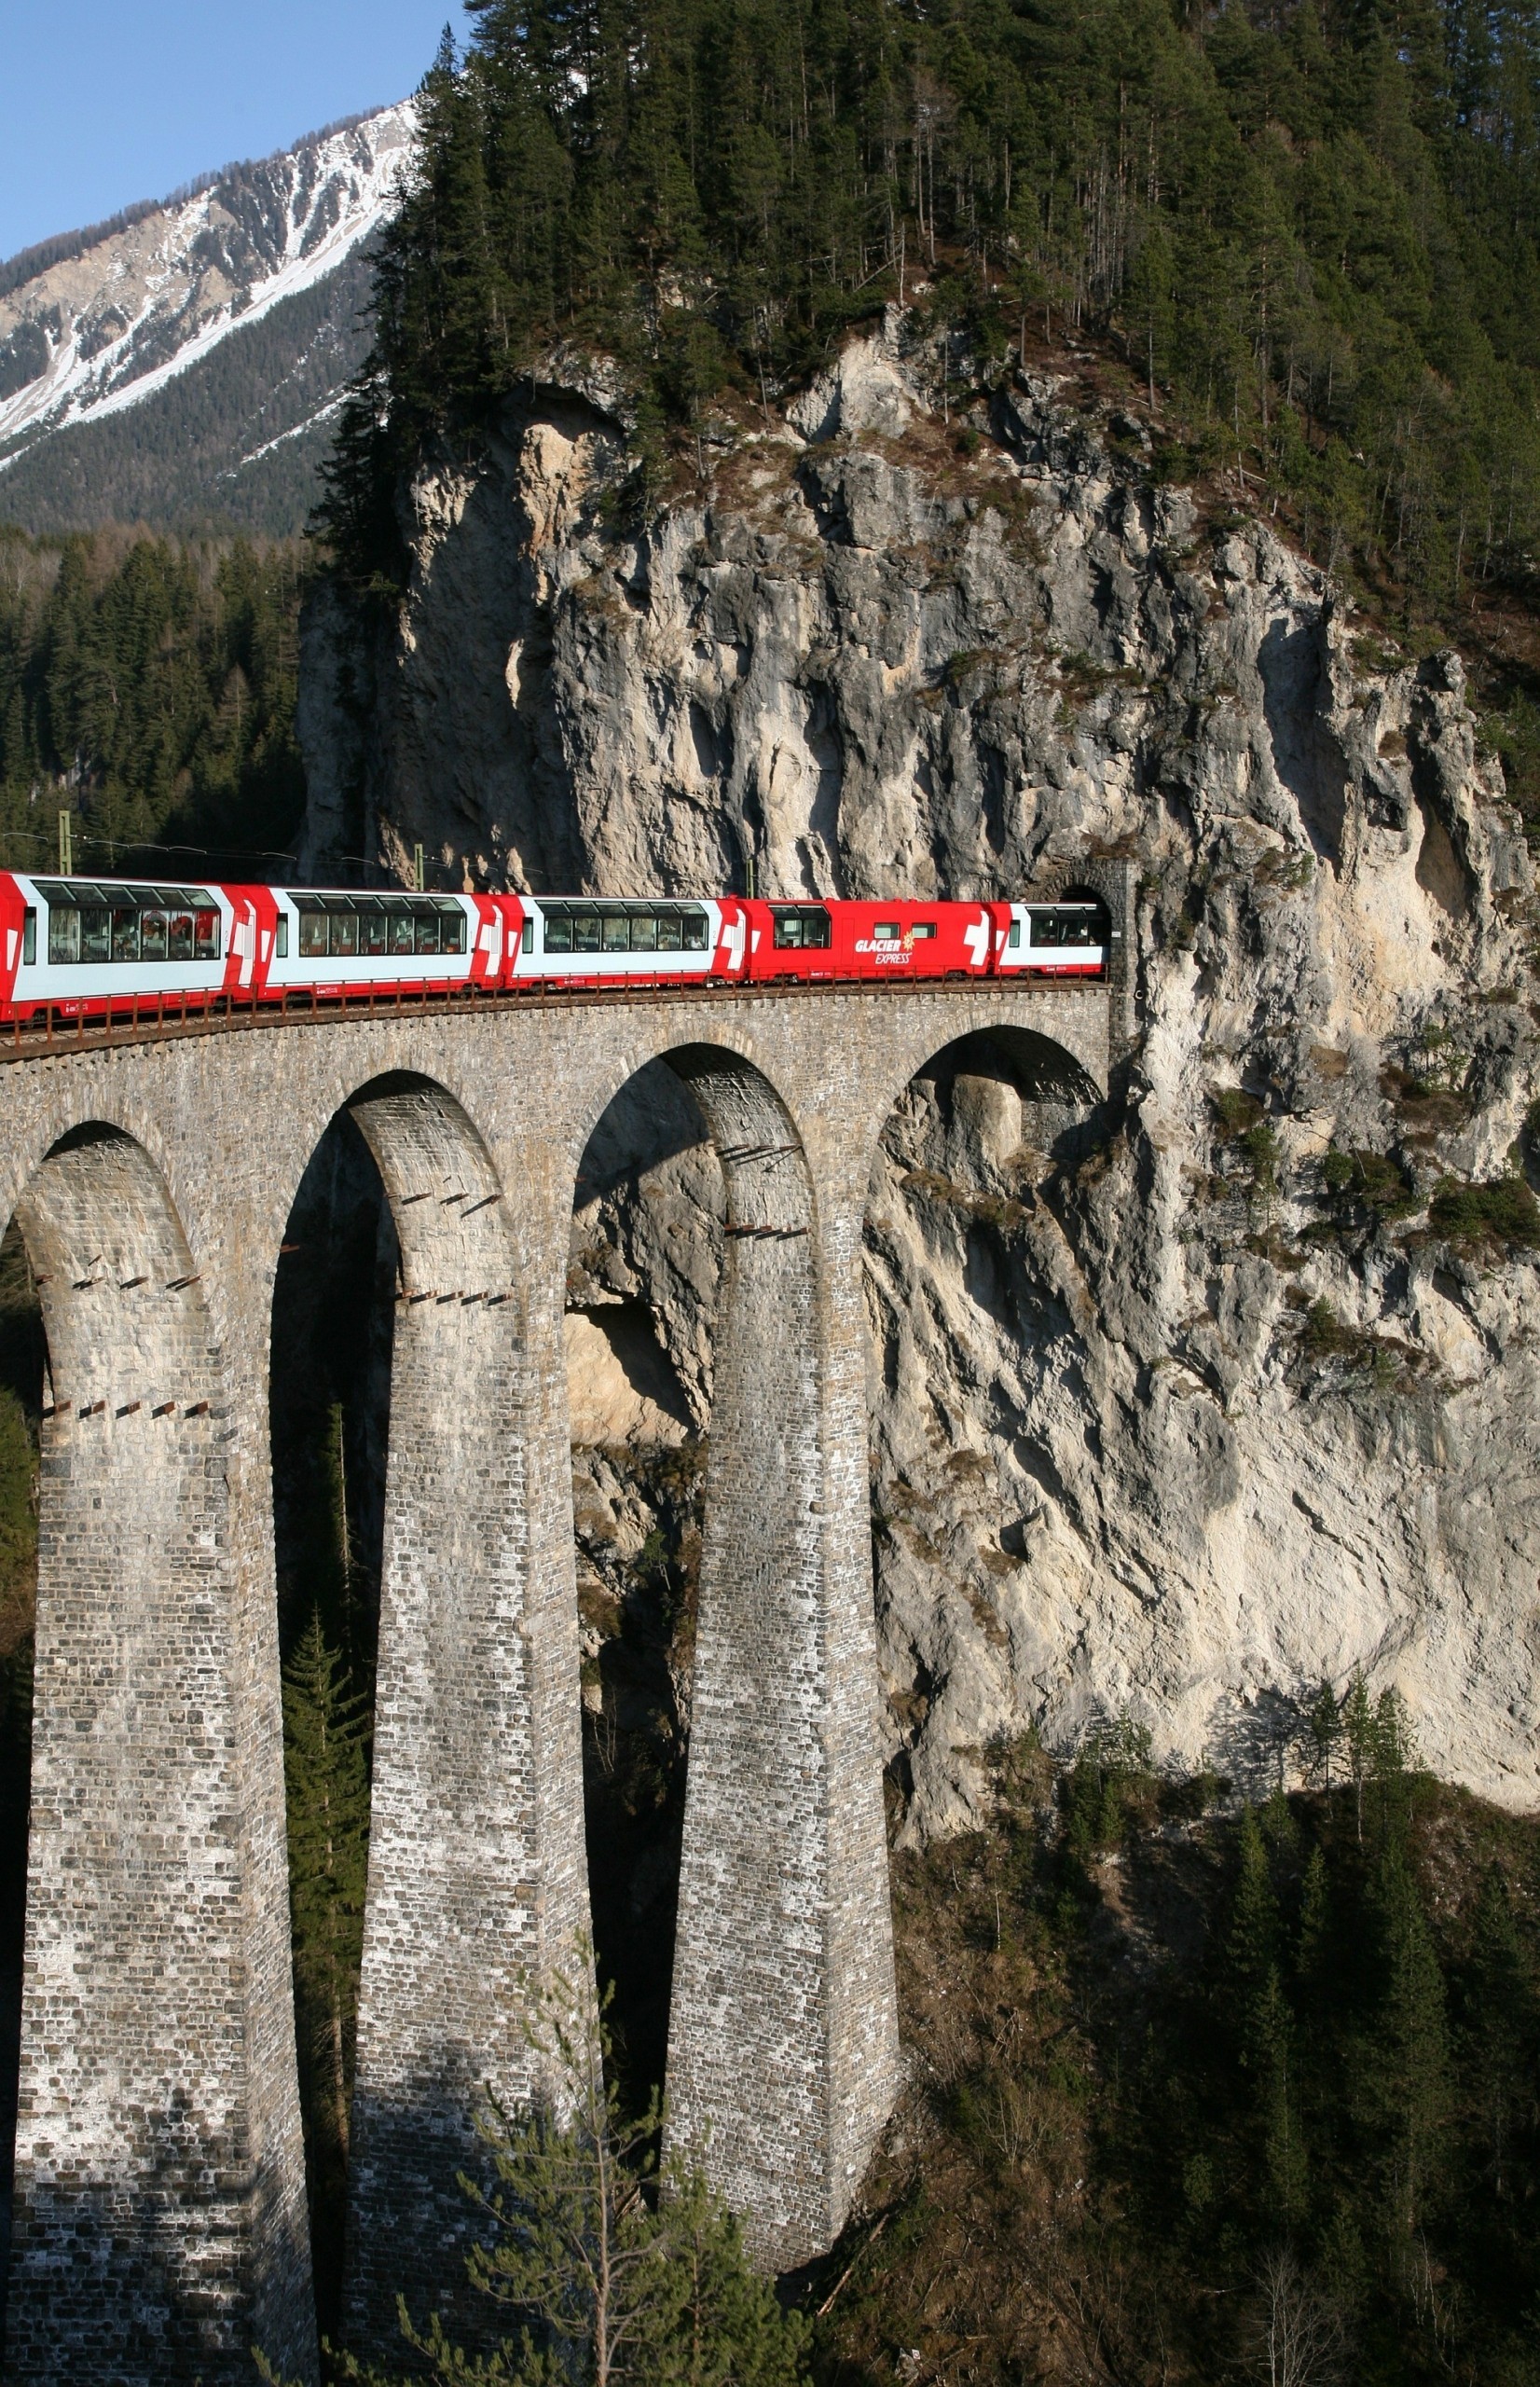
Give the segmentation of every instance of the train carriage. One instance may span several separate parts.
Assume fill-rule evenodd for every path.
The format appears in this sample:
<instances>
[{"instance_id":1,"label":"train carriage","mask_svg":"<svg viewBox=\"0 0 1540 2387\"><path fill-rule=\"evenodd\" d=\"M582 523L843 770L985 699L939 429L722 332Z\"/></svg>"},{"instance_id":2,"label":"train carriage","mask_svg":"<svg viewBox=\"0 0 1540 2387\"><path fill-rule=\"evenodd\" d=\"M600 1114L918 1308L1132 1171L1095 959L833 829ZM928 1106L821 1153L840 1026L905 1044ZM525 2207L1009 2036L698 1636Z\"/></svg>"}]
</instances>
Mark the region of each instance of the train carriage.
<instances>
[{"instance_id":1,"label":"train carriage","mask_svg":"<svg viewBox=\"0 0 1540 2387\"><path fill-rule=\"evenodd\" d=\"M1104 976L1107 966L1114 932L1107 904L1092 892L1072 890L1049 904L1020 902L992 907L1004 923L997 944L996 969L1001 976L1023 973L1047 976Z\"/></svg>"},{"instance_id":2,"label":"train carriage","mask_svg":"<svg viewBox=\"0 0 1540 2387\"><path fill-rule=\"evenodd\" d=\"M355 992L462 987L487 989L504 984L510 952L518 938L518 906L512 899L491 895L277 889L270 890L275 909L273 951L263 979L264 990L277 997L293 990L311 993L316 1000L343 999Z\"/></svg>"},{"instance_id":3,"label":"train carriage","mask_svg":"<svg viewBox=\"0 0 1540 2387\"><path fill-rule=\"evenodd\" d=\"M746 965L745 905L736 899L626 899L525 897L517 900L520 920L512 976L516 986L543 982L592 989L618 982L654 984L739 978Z\"/></svg>"},{"instance_id":4,"label":"train carriage","mask_svg":"<svg viewBox=\"0 0 1540 2387\"><path fill-rule=\"evenodd\" d=\"M757 982L970 976L988 973L994 914L1003 907L947 902L799 900L746 903L749 937L749 976Z\"/></svg>"},{"instance_id":5,"label":"train carriage","mask_svg":"<svg viewBox=\"0 0 1540 2387\"><path fill-rule=\"evenodd\" d=\"M15 1023L245 1002L333 1002L439 993L747 983L801 985L856 980L878 983L1004 975L1103 976L1116 934L1101 898L1079 890L1052 903L557 897L133 882L0 873L0 1018Z\"/></svg>"},{"instance_id":6,"label":"train carriage","mask_svg":"<svg viewBox=\"0 0 1540 2387\"><path fill-rule=\"evenodd\" d=\"M23 1019L49 1012L67 1017L152 1004L168 997L207 1004L240 987L249 956L243 929L256 906L241 902L268 891L184 884L85 880L18 874L0 877L0 916L4 935L3 992L7 1017Z\"/></svg>"}]
</instances>

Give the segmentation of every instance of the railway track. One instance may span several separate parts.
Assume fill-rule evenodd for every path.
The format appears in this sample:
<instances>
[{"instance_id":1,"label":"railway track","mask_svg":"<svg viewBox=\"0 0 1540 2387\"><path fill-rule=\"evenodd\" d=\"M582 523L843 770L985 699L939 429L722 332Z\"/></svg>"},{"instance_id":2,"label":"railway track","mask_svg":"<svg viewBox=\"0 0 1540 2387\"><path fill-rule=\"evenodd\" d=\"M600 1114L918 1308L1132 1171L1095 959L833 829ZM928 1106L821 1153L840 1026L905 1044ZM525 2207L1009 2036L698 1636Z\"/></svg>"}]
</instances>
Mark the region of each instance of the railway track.
<instances>
[{"instance_id":1,"label":"railway track","mask_svg":"<svg viewBox=\"0 0 1540 2387\"><path fill-rule=\"evenodd\" d=\"M424 987L350 996L318 997L314 990L289 990L282 998L243 1002L227 995L205 1002L171 998L144 999L130 1011L105 1017L63 1019L51 1015L41 1025L15 1020L8 1030L0 1029L0 1064L213 1035L241 1034L284 1028L374 1018L479 1015L496 1012L543 1014L603 1006L616 1008L810 1000L848 994L887 1000L926 993L968 994L1000 986L997 979L935 977L900 979L846 978L807 981L773 980L749 984L673 982L649 986L620 981L584 989L545 983L492 989ZM1107 981L1066 973L1036 981L1012 974L1009 991L1077 992L1087 997L1107 993Z\"/></svg>"}]
</instances>

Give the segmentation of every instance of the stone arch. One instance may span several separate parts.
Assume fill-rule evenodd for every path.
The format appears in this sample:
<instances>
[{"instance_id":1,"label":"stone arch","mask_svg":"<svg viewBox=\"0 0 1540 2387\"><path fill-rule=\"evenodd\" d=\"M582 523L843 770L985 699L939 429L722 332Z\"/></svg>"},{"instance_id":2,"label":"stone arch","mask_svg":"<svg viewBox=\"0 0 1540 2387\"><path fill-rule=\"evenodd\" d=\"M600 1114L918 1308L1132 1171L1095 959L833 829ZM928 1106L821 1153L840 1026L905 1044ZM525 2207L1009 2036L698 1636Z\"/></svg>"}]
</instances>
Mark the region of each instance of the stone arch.
<instances>
[{"instance_id":1,"label":"stone arch","mask_svg":"<svg viewBox=\"0 0 1540 2387\"><path fill-rule=\"evenodd\" d=\"M141 1142L119 1127L90 1121L57 1139L23 1187L15 1209L39 1289L49 1359L43 1429L32 1814L14 2229L7 2328L7 2377L234 2380L247 2375L254 2339L287 2368L312 2377L316 2359L282 1932L271 1930L261 1813L277 1732L243 1639L242 1583L249 1556L232 1514L231 1467L240 1421L203 1276L160 1170Z\"/></svg>"},{"instance_id":2,"label":"stone arch","mask_svg":"<svg viewBox=\"0 0 1540 2387\"><path fill-rule=\"evenodd\" d=\"M922 1082L934 1085L943 1109L955 1116L970 1109L979 1164L987 1170L991 1144L999 1162L1007 1159L1011 1139L1045 1149L1057 1144L1067 1129L1086 1118L1101 1100L1099 1088L1079 1057L1058 1041L1014 1022L997 1021L958 1035L923 1058L900 1092L878 1130L877 1141L910 1091Z\"/></svg>"},{"instance_id":3,"label":"stone arch","mask_svg":"<svg viewBox=\"0 0 1540 2387\"><path fill-rule=\"evenodd\" d=\"M821 1514L824 1467L817 1387L820 1346L816 1199L801 1140L783 1102L760 1071L714 1047L696 1044L666 1056L702 1109L722 1168L728 1203L715 1335L715 1366L667 2073L670 2140L708 2164L717 2185L777 2265L826 2242L830 2017L823 1910L830 1784L820 1726L826 1704Z\"/></svg>"},{"instance_id":4,"label":"stone arch","mask_svg":"<svg viewBox=\"0 0 1540 2387\"><path fill-rule=\"evenodd\" d=\"M502 1187L486 1145L457 1098L428 1077L401 1072L371 1081L346 1105L378 1165L399 1243L381 1579L370 1848L351 2152L344 2328L351 2349L392 2360L399 2344L396 2297L454 2312L458 2251L474 2227L456 2173L475 2159L474 2110L486 2089L515 2104L550 2086L525 2035L532 1987L569 1962L585 1923L575 1625L565 1581L551 1582L532 1565L529 1540L529 1439L543 1401L529 1363L515 1249Z\"/></svg>"},{"instance_id":5,"label":"stone arch","mask_svg":"<svg viewBox=\"0 0 1540 2387\"><path fill-rule=\"evenodd\" d=\"M576 1597L581 1636L584 1813L594 1954L600 1982L612 1996L608 2018L617 2077L637 2107L664 2088L689 1725L691 1672L724 1198L721 1168L698 1104L663 1058L644 1058L621 1081L587 1135L573 1175L562 1315Z\"/></svg>"},{"instance_id":6,"label":"stone arch","mask_svg":"<svg viewBox=\"0 0 1540 2387\"><path fill-rule=\"evenodd\" d=\"M569 1180L575 1178L597 1126L617 1096L645 1069L658 1064L671 1066L675 1053L696 1051L719 1057L719 1066L726 1070L736 1064L761 1073L754 1038L747 1030L726 1021L712 1020L712 1037L695 1043L665 1033L661 1040L630 1032L633 1024L626 1020L627 1039L619 1052L606 1051L605 1063L571 1116L573 1123L561 1156L561 1169Z\"/></svg>"},{"instance_id":7,"label":"stone arch","mask_svg":"<svg viewBox=\"0 0 1540 2387\"><path fill-rule=\"evenodd\" d=\"M691 1092L717 1152L727 1199L713 1347L715 1356L667 2080L670 2145L700 2161L742 2221L757 2257L781 2270L829 2245L841 2226L895 2091L896 2052L890 1927L877 1753L863 1466L850 1466L826 1400L829 1326L822 1218L815 1173L790 1105L755 1061L725 1042L676 1044L657 1055Z\"/></svg>"},{"instance_id":8,"label":"stone arch","mask_svg":"<svg viewBox=\"0 0 1540 2387\"><path fill-rule=\"evenodd\" d=\"M1102 1091L1084 1059L1055 1036L978 1005L960 1034L916 1055L872 1138L862 1226L870 1452L880 1665L889 1697L886 1737L902 1844L978 1823L988 1785L978 1754L1004 1729L1020 1729L1019 1685L1042 1668L1040 1597L1028 1587L1072 1579L1084 1547L1056 1499L1056 1457L1033 1390L1043 1381L1035 1351L1079 1373L1087 1297L1051 1182L1077 1167L1103 1131Z\"/></svg>"},{"instance_id":9,"label":"stone arch","mask_svg":"<svg viewBox=\"0 0 1540 2387\"><path fill-rule=\"evenodd\" d=\"M271 1613L282 1676L285 1731L300 1728L306 1778L318 1759L309 1633L319 1630L333 1681L353 1717L369 1730L377 1666L392 1356L400 1262L390 1205L372 1154L345 1101L318 1130L310 1117L291 1125L312 1140L302 1169L293 1152L283 1155L296 1173L292 1202L253 1247L254 1276L267 1288L265 1375L273 1568ZM350 1907L327 1963L315 1937L324 1888L312 1873L321 1854L312 1810L296 1806L296 1780L286 1768L285 1824L295 1941L292 1983L318 2327L323 2339L339 2341L351 2093L364 1901ZM365 1866L369 1811L349 1810L331 1856L350 1885ZM342 1751L342 1781L354 1773Z\"/></svg>"},{"instance_id":10,"label":"stone arch","mask_svg":"<svg viewBox=\"0 0 1540 2387\"><path fill-rule=\"evenodd\" d=\"M974 1002L950 1033L937 1037L934 1015L919 1022L876 1083L876 1099L857 1130L863 1153L872 1155L895 1110L910 1087L941 1066L950 1069L971 1063L974 1071L1012 1088L1023 1101L1088 1111L1106 1097L1093 1064L1104 1060L1090 1038L1091 1052L1077 1051L1071 1013L1071 1034L1053 1034L984 1002ZM1088 1010L1096 998L1083 995L1071 999L1077 1007ZM1019 1012L1029 1011L1035 999L1029 994L1019 999Z\"/></svg>"}]
</instances>

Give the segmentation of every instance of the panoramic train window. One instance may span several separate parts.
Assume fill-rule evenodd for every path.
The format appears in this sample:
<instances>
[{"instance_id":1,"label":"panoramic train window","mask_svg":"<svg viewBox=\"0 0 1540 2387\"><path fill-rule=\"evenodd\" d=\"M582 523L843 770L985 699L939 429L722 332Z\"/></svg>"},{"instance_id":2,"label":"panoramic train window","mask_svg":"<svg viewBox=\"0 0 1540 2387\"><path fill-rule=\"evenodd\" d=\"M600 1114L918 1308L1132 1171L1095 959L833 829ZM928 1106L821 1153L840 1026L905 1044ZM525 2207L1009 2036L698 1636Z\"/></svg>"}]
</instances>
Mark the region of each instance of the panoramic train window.
<instances>
[{"instance_id":1,"label":"panoramic train window","mask_svg":"<svg viewBox=\"0 0 1540 2387\"><path fill-rule=\"evenodd\" d=\"M355 959L359 957L464 953L466 918L460 905L446 898L360 894L356 896L292 897L299 917L298 952L301 958Z\"/></svg>"},{"instance_id":2,"label":"panoramic train window","mask_svg":"<svg viewBox=\"0 0 1540 2387\"><path fill-rule=\"evenodd\" d=\"M544 918L544 950L547 954L705 952L708 948L708 918L699 907L653 904L647 904L547 903L542 905Z\"/></svg>"},{"instance_id":3,"label":"panoramic train window","mask_svg":"<svg viewBox=\"0 0 1540 2387\"><path fill-rule=\"evenodd\" d=\"M38 882L49 906L48 958L50 964L97 964L175 960L219 961L222 950L220 916L204 890L162 887L98 886L82 881Z\"/></svg>"},{"instance_id":4,"label":"panoramic train window","mask_svg":"<svg viewBox=\"0 0 1540 2387\"><path fill-rule=\"evenodd\" d=\"M786 907L773 906L773 940L776 949L821 949L830 947L832 937L831 918L827 909L821 906ZM898 934L895 928L878 928L878 936Z\"/></svg>"},{"instance_id":5,"label":"panoramic train window","mask_svg":"<svg viewBox=\"0 0 1540 2387\"><path fill-rule=\"evenodd\" d=\"M1098 905L1075 904L1031 910L1029 916L1031 926L1031 942L1034 947L1096 946L1104 943L1105 916Z\"/></svg>"}]
</instances>

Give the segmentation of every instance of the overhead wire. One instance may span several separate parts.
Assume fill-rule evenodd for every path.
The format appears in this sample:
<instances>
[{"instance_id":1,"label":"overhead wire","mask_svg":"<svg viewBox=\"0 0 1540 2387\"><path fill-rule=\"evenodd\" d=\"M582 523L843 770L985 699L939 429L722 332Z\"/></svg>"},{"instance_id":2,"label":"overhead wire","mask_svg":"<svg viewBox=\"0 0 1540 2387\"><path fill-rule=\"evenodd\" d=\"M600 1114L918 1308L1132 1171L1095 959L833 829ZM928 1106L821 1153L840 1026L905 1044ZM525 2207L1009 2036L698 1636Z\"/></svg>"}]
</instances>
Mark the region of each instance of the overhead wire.
<instances>
[{"instance_id":1,"label":"overhead wire","mask_svg":"<svg viewBox=\"0 0 1540 2387\"><path fill-rule=\"evenodd\" d=\"M111 852L179 854L220 861L279 861L294 866L298 856L287 850L238 849L226 846L213 848L149 839L114 839L99 835L79 822L77 833L81 849L90 846ZM0 829L0 849L7 843L27 842L51 849L54 842L45 831ZM379 858L340 853L333 857L338 863L351 863L364 869L379 868Z\"/></svg>"},{"instance_id":2,"label":"overhead wire","mask_svg":"<svg viewBox=\"0 0 1540 2387\"><path fill-rule=\"evenodd\" d=\"M78 830L81 848L89 845L114 852L176 853L216 859L296 862L296 855L278 849L248 849L227 847L211 848L147 839L114 839L101 835L80 824ZM26 842L50 849L54 842L45 831L0 830L0 846L9 842ZM338 857L349 861L354 857Z\"/></svg>"}]
</instances>

